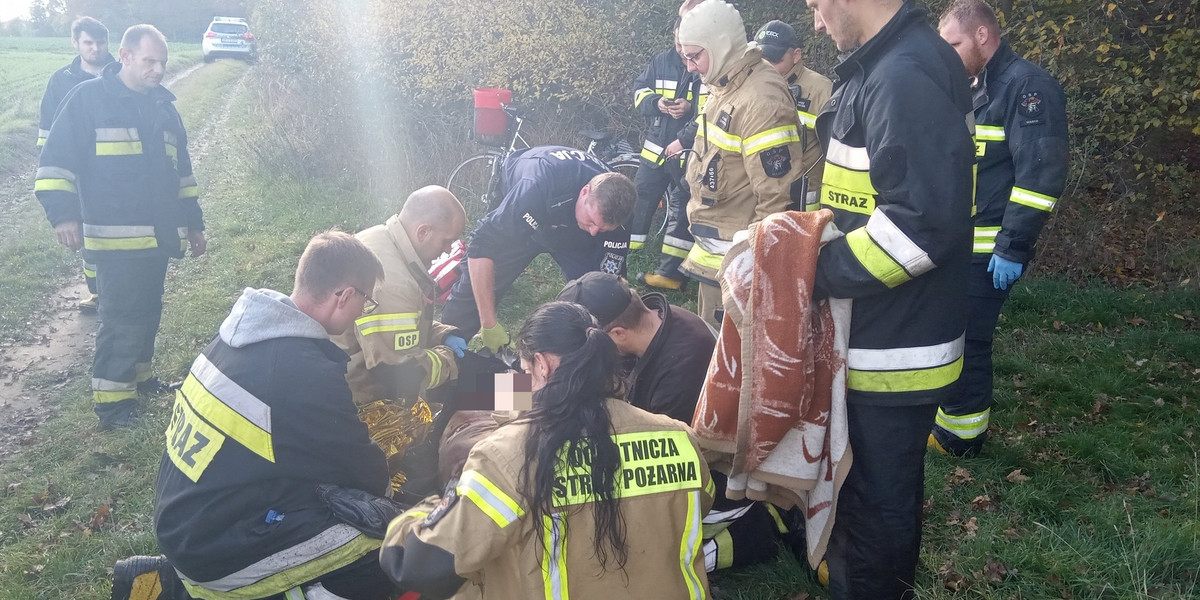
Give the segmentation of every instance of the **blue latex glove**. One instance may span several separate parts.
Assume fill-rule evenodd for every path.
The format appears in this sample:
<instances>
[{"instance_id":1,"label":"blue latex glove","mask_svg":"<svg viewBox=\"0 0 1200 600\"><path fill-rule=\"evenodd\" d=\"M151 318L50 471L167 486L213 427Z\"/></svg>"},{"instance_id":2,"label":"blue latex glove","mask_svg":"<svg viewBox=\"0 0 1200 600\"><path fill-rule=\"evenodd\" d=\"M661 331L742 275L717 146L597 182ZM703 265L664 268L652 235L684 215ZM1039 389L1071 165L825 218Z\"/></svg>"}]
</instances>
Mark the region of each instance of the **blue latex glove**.
<instances>
[{"instance_id":1,"label":"blue latex glove","mask_svg":"<svg viewBox=\"0 0 1200 600\"><path fill-rule=\"evenodd\" d=\"M444 345L453 350L458 358L464 357L464 354L467 349L467 343L465 339L459 336L449 335L444 338Z\"/></svg>"},{"instance_id":2,"label":"blue latex glove","mask_svg":"<svg viewBox=\"0 0 1200 600\"><path fill-rule=\"evenodd\" d=\"M996 289L1005 290L1017 280L1021 275L1023 271L1023 265L1017 262L1011 261L997 255L993 254L990 260L987 270L993 274L993 284Z\"/></svg>"}]
</instances>

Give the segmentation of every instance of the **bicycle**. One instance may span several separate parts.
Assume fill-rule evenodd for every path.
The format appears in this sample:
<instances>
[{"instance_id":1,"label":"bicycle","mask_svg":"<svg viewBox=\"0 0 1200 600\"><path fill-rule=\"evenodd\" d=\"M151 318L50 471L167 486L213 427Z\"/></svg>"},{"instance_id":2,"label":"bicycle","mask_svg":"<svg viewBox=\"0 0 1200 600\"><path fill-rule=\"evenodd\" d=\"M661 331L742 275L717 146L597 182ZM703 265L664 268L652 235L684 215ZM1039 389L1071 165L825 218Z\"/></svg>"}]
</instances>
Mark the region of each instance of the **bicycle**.
<instances>
[{"instance_id":1,"label":"bicycle","mask_svg":"<svg viewBox=\"0 0 1200 600\"><path fill-rule=\"evenodd\" d=\"M446 187L462 202L467 213L468 223L472 225L489 212L497 207L502 199L499 192L503 164L512 153L531 146L519 133L525 119L520 109L513 105L502 105L502 109L510 117L509 133L502 146L489 146L481 153L467 158L452 171ZM601 159L610 169L633 179L639 165L639 155L627 141L613 137L611 133L601 130L584 130L579 133L590 141L585 151ZM666 218L665 201L661 200L650 230L660 235L665 228Z\"/></svg>"}]
</instances>

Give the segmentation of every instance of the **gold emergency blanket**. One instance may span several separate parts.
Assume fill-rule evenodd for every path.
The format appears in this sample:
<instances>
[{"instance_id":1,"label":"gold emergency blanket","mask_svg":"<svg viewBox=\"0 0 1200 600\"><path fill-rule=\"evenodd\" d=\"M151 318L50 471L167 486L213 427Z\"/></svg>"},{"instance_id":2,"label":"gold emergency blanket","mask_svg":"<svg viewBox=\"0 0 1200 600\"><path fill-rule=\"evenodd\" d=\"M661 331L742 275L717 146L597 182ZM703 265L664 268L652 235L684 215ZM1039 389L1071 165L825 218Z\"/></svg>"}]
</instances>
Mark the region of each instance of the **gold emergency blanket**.
<instances>
[{"instance_id":1,"label":"gold emergency blanket","mask_svg":"<svg viewBox=\"0 0 1200 600\"><path fill-rule=\"evenodd\" d=\"M424 400L419 399L409 407L387 400L376 401L359 408L359 418L367 425L370 437L378 444L391 464L394 464L393 457L400 458L408 448L424 440L430 430L433 418L432 410ZM403 472L395 472L391 481L393 491L399 491L407 479Z\"/></svg>"}]
</instances>

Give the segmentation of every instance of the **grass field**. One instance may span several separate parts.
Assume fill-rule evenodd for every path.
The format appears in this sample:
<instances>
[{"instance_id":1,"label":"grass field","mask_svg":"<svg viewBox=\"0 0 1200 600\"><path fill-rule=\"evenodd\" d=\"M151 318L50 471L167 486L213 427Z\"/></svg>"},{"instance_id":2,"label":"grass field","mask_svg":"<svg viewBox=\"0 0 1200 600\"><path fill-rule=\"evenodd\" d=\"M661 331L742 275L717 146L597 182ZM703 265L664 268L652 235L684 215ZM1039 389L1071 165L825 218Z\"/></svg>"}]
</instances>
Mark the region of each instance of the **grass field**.
<instances>
[{"instance_id":1,"label":"grass field","mask_svg":"<svg viewBox=\"0 0 1200 600\"><path fill-rule=\"evenodd\" d=\"M1200 597L1200 455L1195 430L1200 421L1200 300L1193 291L1079 287L1051 279L1022 281L1007 306L997 339L997 401L990 445L983 455L974 459L927 458L926 529L917 584L920 599L1040 599L1044 598L1181 599ZM254 69L239 88L244 65L223 61L200 70L176 90L193 138L210 123L221 123L197 165L211 241L208 256L176 263L168 282L155 367L163 378L178 378L213 334L243 286L270 287L288 292L298 254L311 234L335 225L353 231L386 219L387 209L337 181L315 181L301 173L265 172L254 159L253 145L270 143L270 128L254 110ZM170 400L166 395L150 400L135 428L99 433L89 400L87 374L81 371L62 383L46 382L60 411L20 456L0 465L0 599L108 598L107 568L129 554L156 553L152 529L153 487ZM720 599L783 600L828 596L786 552L774 563L712 578ZM15 300L72 273L71 264L48 244L17 257L30 264L15 277L6 241L0 240L0 296ZM512 331L533 306L555 295L563 281L550 261L532 266L500 314ZM31 239L50 237L36 203L7 217L2 235L29 230ZM36 307L15 303L5 318L9 331L37 318ZM655 257L635 254L632 272L652 264ZM227 122L218 118L227 95L234 98ZM34 260L39 253L51 255L43 265ZM687 294L672 294L673 302L685 302Z\"/></svg>"}]
</instances>

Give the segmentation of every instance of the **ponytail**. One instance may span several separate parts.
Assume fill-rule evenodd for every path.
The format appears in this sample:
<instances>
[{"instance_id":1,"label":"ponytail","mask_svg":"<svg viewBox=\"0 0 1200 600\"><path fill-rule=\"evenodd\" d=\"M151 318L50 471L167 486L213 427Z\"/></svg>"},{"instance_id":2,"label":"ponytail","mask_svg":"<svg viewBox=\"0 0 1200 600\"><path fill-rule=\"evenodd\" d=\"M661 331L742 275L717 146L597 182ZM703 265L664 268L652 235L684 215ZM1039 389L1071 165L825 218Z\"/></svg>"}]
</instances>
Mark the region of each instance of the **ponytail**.
<instances>
[{"instance_id":1,"label":"ponytail","mask_svg":"<svg viewBox=\"0 0 1200 600\"><path fill-rule=\"evenodd\" d=\"M591 502L595 524L594 551L603 569L607 569L611 557L622 570L628 558L625 530L615 486L621 456L612 437L611 421L605 399L624 396L622 384L616 372L618 357L615 345L606 333L599 329L592 315L580 305L556 300L538 307L523 325L517 337L517 351L527 362L538 352L559 356L561 361L543 388L533 394L533 408L524 419L530 423L530 433L525 443L526 462L521 477L525 494L530 500L530 512L536 527L555 511L553 495L556 476L565 466L564 461L590 458Z\"/></svg>"}]
</instances>

